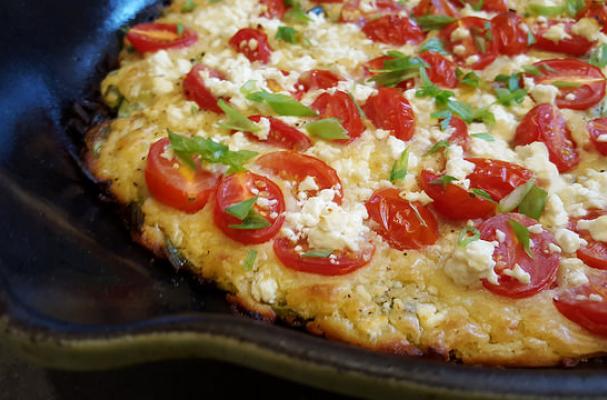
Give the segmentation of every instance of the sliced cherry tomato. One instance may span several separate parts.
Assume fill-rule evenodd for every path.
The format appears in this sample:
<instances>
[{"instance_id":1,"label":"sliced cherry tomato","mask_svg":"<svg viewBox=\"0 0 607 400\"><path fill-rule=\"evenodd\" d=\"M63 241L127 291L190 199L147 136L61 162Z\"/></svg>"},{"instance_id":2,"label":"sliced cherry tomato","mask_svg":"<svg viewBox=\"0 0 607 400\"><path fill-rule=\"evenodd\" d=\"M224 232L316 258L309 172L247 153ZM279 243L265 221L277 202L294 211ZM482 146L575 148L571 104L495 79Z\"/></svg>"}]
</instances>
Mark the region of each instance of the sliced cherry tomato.
<instances>
[{"instance_id":1,"label":"sliced cherry tomato","mask_svg":"<svg viewBox=\"0 0 607 400\"><path fill-rule=\"evenodd\" d=\"M242 172L223 177L218 186L216 193L216 202L214 212L214 221L217 227L227 236L236 241L246 244L257 244L265 242L274 237L281 227L284 221L285 202L280 188L268 178L249 172ZM234 227L240 225L244 222L229 213L225 209L257 196L264 200L262 208L259 201L254 205L253 209L256 214L267 221L270 225L264 228L256 229L240 229Z\"/></svg>"},{"instance_id":2,"label":"sliced cherry tomato","mask_svg":"<svg viewBox=\"0 0 607 400\"><path fill-rule=\"evenodd\" d=\"M570 221L569 228L577 233L588 242L588 245L581 248L577 251L577 257L590 267L603 270L607 270L607 243L594 240L588 231L578 229L577 226L578 221L583 220L593 220L602 216L607 215L607 210L590 210L586 216L582 217L574 218Z\"/></svg>"},{"instance_id":3,"label":"sliced cherry tomato","mask_svg":"<svg viewBox=\"0 0 607 400\"><path fill-rule=\"evenodd\" d=\"M533 65L539 70L540 75L527 75L531 78L533 78L536 84L552 84L560 87L560 91L556 101L556 105L561 108L565 108L577 110L585 110L599 103L605 97L606 87L606 80L600 68L582 61L574 59L555 59L537 62Z\"/></svg>"},{"instance_id":4,"label":"sliced cherry tomato","mask_svg":"<svg viewBox=\"0 0 607 400\"><path fill-rule=\"evenodd\" d=\"M427 207L418 202L410 202L400 197L398 189L388 188L376 191L367 202L366 206L370 219L376 223L374 230L388 242L390 246L398 250L417 249L433 244L439 239L438 224L434 215Z\"/></svg>"},{"instance_id":5,"label":"sliced cherry tomato","mask_svg":"<svg viewBox=\"0 0 607 400\"><path fill-rule=\"evenodd\" d=\"M476 70L482 69L493 62L497 56L497 45L492 30L491 22L485 19L476 17L465 17L445 27L441 32L440 35L448 51L452 53L455 60L458 64L463 65ZM469 31L470 35L460 38L456 40L452 40L452 33L459 27L463 28Z\"/></svg>"},{"instance_id":6,"label":"sliced cherry tomato","mask_svg":"<svg viewBox=\"0 0 607 400\"><path fill-rule=\"evenodd\" d=\"M395 1L393 0L377 0L372 3L372 9L370 10L361 8L361 0L349 0L344 3L341 11L340 18L340 22L350 22L362 25L367 21L373 19L383 16L393 14L397 14L403 10L403 6Z\"/></svg>"},{"instance_id":7,"label":"sliced cherry tomato","mask_svg":"<svg viewBox=\"0 0 607 400\"><path fill-rule=\"evenodd\" d=\"M455 88L458 84L458 80L456 74L456 67L454 63L437 52L431 51L425 51L419 55L429 66L429 67L426 71L430 80L437 85L448 88Z\"/></svg>"},{"instance_id":8,"label":"sliced cherry tomato","mask_svg":"<svg viewBox=\"0 0 607 400\"><path fill-rule=\"evenodd\" d=\"M289 151L280 151L263 155L255 162L260 166L271 173L287 181L294 181L297 185L303 181L306 177L310 176L314 178L319 189L333 189L337 191L334 201L340 205L343 195L343 189L338 175L336 171L324 162L314 157ZM308 197L316 196L318 190L306 190Z\"/></svg>"},{"instance_id":9,"label":"sliced cherry tomato","mask_svg":"<svg viewBox=\"0 0 607 400\"><path fill-rule=\"evenodd\" d=\"M607 276L603 273L588 275L589 282L583 285L577 287L561 290L554 299L554 303L557 309L562 315L594 334L602 336L607 336Z\"/></svg>"},{"instance_id":10,"label":"sliced cherry tomato","mask_svg":"<svg viewBox=\"0 0 607 400\"><path fill-rule=\"evenodd\" d=\"M250 28L241 29L230 39L229 44L234 50L243 54L252 62L259 61L265 64L269 63L272 52L267 36L262 30Z\"/></svg>"},{"instance_id":11,"label":"sliced cherry tomato","mask_svg":"<svg viewBox=\"0 0 607 400\"><path fill-rule=\"evenodd\" d=\"M584 16L595 19L598 23L601 28L603 33L607 33L607 4L601 1L592 1L591 3L585 12Z\"/></svg>"},{"instance_id":12,"label":"sliced cherry tomato","mask_svg":"<svg viewBox=\"0 0 607 400\"><path fill-rule=\"evenodd\" d=\"M297 129L287 124L278 118L266 117L259 115L251 116L248 118L257 123L263 118L267 118L270 123L270 128L268 136L266 140L262 140L250 133L247 133L247 137L253 140L290 150L304 151L305 150L312 146L311 140L303 133Z\"/></svg>"},{"instance_id":13,"label":"sliced cherry tomato","mask_svg":"<svg viewBox=\"0 0 607 400\"><path fill-rule=\"evenodd\" d=\"M334 252L328 257L313 257L305 255L308 250L304 244L295 244L286 238L279 238L274 241L273 248L277 257L285 267L298 271L319 275L332 276L337 276L351 273L369 263L372 258L374 251L374 247L370 245L361 252L356 252L340 250ZM302 248L302 251L295 250L298 246Z\"/></svg>"},{"instance_id":14,"label":"sliced cherry tomato","mask_svg":"<svg viewBox=\"0 0 607 400\"><path fill-rule=\"evenodd\" d=\"M126 36L129 43L140 53L150 52L154 52L165 49L188 47L197 41L197 33L190 29L185 29L180 33L177 24L155 23L142 23L134 26L129 30Z\"/></svg>"},{"instance_id":15,"label":"sliced cherry tomato","mask_svg":"<svg viewBox=\"0 0 607 400\"><path fill-rule=\"evenodd\" d=\"M425 16L430 15L442 15L454 17L459 17L459 12L456 5L449 0L421 0L418 5L413 8L412 13L417 17Z\"/></svg>"},{"instance_id":16,"label":"sliced cherry tomato","mask_svg":"<svg viewBox=\"0 0 607 400\"><path fill-rule=\"evenodd\" d=\"M411 105L399 89L381 87L376 95L370 96L363 106L363 110L367 116L377 128L379 128L391 131L394 136L402 140L408 140L413 136L415 123L415 116Z\"/></svg>"},{"instance_id":17,"label":"sliced cherry tomato","mask_svg":"<svg viewBox=\"0 0 607 400\"><path fill-rule=\"evenodd\" d=\"M551 286L555 281L560 259L560 254L550 250L550 243L556 245L556 241L550 232L544 230L540 234L529 232L530 239L534 244L529 248L532 258L526 252L523 246L519 241L511 226L511 221L517 222L525 227L537 224L536 220L517 213L497 215L481 223L478 227L482 240L499 242L494 252L493 257L496 262L495 271L499 278L499 284L495 285L483 279L483 286L497 295L513 298L519 298L530 297ZM517 265L530 276L530 283L524 283L506 274L505 270L512 270ZM505 234L505 239L501 242L497 239L496 230L499 230Z\"/></svg>"},{"instance_id":18,"label":"sliced cherry tomato","mask_svg":"<svg viewBox=\"0 0 607 400\"><path fill-rule=\"evenodd\" d=\"M515 189L528 181L533 177L533 173L529 170L519 165L499 160L476 158L471 158L466 160L473 163L475 163L475 170L467 177L470 181L470 187L481 189L490 194L494 201L499 201L508 195Z\"/></svg>"},{"instance_id":19,"label":"sliced cherry tomato","mask_svg":"<svg viewBox=\"0 0 607 400\"><path fill-rule=\"evenodd\" d=\"M366 36L373 41L382 43L395 45L416 44L424 40L424 34L414 21L404 16L392 15L386 15L384 16L367 22L362 29Z\"/></svg>"},{"instance_id":20,"label":"sliced cherry tomato","mask_svg":"<svg viewBox=\"0 0 607 400\"><path fill-rule=\"evenodd\" d=\"M333 94L326 92L321 94L313 103L311 107L318 112L321 119L330 118L337 118L348 132L349 140L335 140L338 142L347 143L359 137L365 129L360 113L356 104L350 95L342 91L337 91Z\"/></svg>"},{"instance_id":21,"label":"sliced cherry tomato","mask_svg":"<svg viewBox=\"0 0 607 400\"><path fill-rule=\"evenodd\" d=\"M286 11L286 7L283 0L260 0L260 3L265 6L265 10L262 15L267 18L274 19L272 18L278 19L282 19Z\"/></svg>"},{"instance_id":22,"label":"sliced cherry tomato","mask_svg":"<svg viewBox=\"0 0 607 400\"><path fill-rule=\"evenodd\" d=\"M221 79L225 79L223 75L218 71L201 64L198 64L193 67L184 80L183 85L184 95L188 100L193 101L198 105L200 109L222 114L223 112L218 105L218 100L206 86L201 74L205 71L208 73L209 77Z\"/></svg>"},{"instance_id":23,"label":"sliced cherry tomato","mask_svg":"<svg viewBox=\"0 0 607 400\"><path fill-rule=\"evenodd\" d=\"M328 70L320 70L317 69L308 71L302 74L295 86L296 90L296 97L301 98L303 94L311 90L324 89L328 89L337 86L338 82L343 78Z\"/></svg>"},{"instance_id":24,"label":"sliced cherry tomato","mask_svg":"<svg viewBox=\"0 0 607 400\"><path fill-rule=\"evenodd\" d=\"M439 180L441 176L425 169L420 176L421 187L433 200L432 206L443 217L454 220L463 220L481 218L486 218L495 214L496 210L496 205L495 203L477 196L461 187L451 183L442 184Z\"/></svg>"},{"instance_id":25,"label":"sliced cherry tomato","mask_svg":"<svg viewBox=\"0 0 607 400\"><path fill-rule=\"evenodd\" d=\"M377 74L375 71L383 69L386 61L392 60L395 58L387 55L375 58L367 62L364 66L364 72L366 76L373 76ZM399 83L396 87L397 87L403 90L412 89L415 85L415 79L408 79Z\"/></svg>"},{"instance_id":26,"label":"sliced cherry tomato","mask_svg":"<svg viewBox=\"0 0 607 400\"><path fill-rule=\"evenodd\" d=\"M449 122L449 126L453 129L453 132L447 141L451 144L460 145L466 152L469 148L469 142L470 138L467 124L460 118L456 116L452 116Z\"/></svg>"},{"instance_id":27,"label":"sliced cherry tomato","mask_svg":"<svg viewBox=\"0 0 607 400\"><path fill-rule=\"evenodd\" d=\"M494 17L491 22L498 52L510 56L523 53L529 48L529 41L530 29L520 16L513 12L505 12Z\"/></svg>"},{"instance_id":28,"label":"sliced cherry tomato","mask_svg":"<svg viewBox=\"0 0 607 400\"><path fill-rule=\"evenodd\" d=\"M152 144L148 153L145 171L145 177L148 190L154 199L170 207L189 213L195 213L204 207L215 188L218 178L217 176L197 166L194 172L190 167L183 165L175 157L167 158L166 154L169 143L169 138L163 138Z\"/></svg>"},{"instance_id":29,"label":"sliced cherry tomato","mask_svg":"<svg viewBox=\"0 0 607 400\"><path fill-rule=\"evenodd\" d=\"M546 24L539 24L534 26L533 29L535 36L536 42L533 46L534 48L546 51L569 54L570 55L578 57L587 53L593 46L594 42L572 32L572 27L576 21L550 21ZM557 24L563 24L567 37L557 41L554 41L543 36L548 30L552 26Z\"/></svg>"},{"instance_id":30,"label":"sliced cherry tomato","mask_svg":"<svg viewBox=\"0 0 607 400\"><path fill-rule=\"evenodd\" d=\"M607 118L598 118L591 121L587 124L587 128L590 136L591 141L599 153L607 156Z\"/></svg>"},{"instance_id":31,"label":"sliced cherry tomato","mask_svg":"<svg viewBox=\"0 0 607 400\"><path fill-rule=\"evenodd\" d=\"M550 161L553 162L561 173L569 171L576 167L580 161L580 157L572 138L570 130L567 125L565 120L556 107L550 104L539 104L529 111L520 123L516 130L514 141L514 146L526 145L536 141L540 141L544 143L548 149Z\"/></svg>"}]
</instances>

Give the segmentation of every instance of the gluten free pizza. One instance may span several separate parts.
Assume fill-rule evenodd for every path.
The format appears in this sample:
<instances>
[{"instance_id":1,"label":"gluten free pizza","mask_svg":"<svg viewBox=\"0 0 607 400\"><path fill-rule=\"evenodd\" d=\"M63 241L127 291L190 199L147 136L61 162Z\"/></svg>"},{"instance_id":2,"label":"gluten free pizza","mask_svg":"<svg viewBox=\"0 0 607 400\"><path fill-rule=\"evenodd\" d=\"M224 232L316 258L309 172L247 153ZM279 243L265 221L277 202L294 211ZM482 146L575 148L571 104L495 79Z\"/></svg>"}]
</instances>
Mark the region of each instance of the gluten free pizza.
<instances>
[{"instance_id":1,"label":"gluten free pizza","mask_svg":"<svg viewBox=\"0 0 607 400\"><path fill-rule=\"evenodd\" d=\"M173 2L156 22L136 24L127 31L118 69L107 76L100 87L104 100L117 115L88 133L86 160L93 174L108 185L117 202L138 208L141 222L135 238L156 253L179 261L199 277L216 282L241 306L268 319L299 321L315 334L380 351L412 355L431 353L472 363L524 366L553 365L607 353L607 105L605 98L607 63L607 4L593 0L185 0Z\"/></svg>"}]
</instances>

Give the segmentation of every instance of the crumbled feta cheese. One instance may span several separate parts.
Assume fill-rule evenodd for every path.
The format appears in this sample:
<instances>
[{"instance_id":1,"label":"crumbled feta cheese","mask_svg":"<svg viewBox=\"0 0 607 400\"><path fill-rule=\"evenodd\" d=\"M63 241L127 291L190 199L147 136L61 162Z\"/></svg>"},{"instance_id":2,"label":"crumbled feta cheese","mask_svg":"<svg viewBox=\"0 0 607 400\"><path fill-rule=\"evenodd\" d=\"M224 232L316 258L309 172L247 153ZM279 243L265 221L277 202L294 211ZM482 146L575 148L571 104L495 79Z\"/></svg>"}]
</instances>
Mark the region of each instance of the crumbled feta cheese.
<instances>
[{"instance_id":1,"label":"crumbled feta cheese","mask_svg":"<svg viewBox=\"0 0 607 400\"><path fill-rule=\"evenodd\" d=\"M262 129L256 132L252 132L252 134L260 139L260 140L265 141L268 139L271 127L270 119L266 118L262 117L261 119L260 117L259 123L258 123L261 128Z\"/></svg>"},{"instance_id":2,"label":"crumbled feta cheese","mask_svg":"<svg viewBox=\"0 0 607 400\"><path fill-rule=\"evenodd\" d=\"M599 32L602 30L598 23L594 18L582 18L572 26L572 32L577 35L584 37L590 41L594 41L597 40Z\"/></svg>"},{"instance_id":3,"label":"crumbled feta cheese","mask_svg":"<svg viewBox=\"0 0 607 400\"><path fill-rule=\"evenodd\" d=\"M465 59L466 66L467 65L469 66L479 62L480 58L478 55L474 54L469 56Z\"/></svg>"},{"instance_id":4,"label":"crumbled feta cheese","mask_svg":"<svg viewBox=\"0 0 607 400\"><path fill-rule=\"evenodd\" d=\"M538 103L554 103L556 98L560 92L559 88L553 85L547 84L537 84L530 89L530 93L534 100Z\"/></svg>"},{"instance_id":5,"label":"crumbled feta cheese","mask_svg":"<svg viewBox=\"0 0 607 400\"><path fill-rule=\"evenodd\" d=\"M454 46L453 51L454 54L458 55L462 55L466 53L466 48L465 46L460 44L461 45L458 45Z\"/></svg>"},{"instance_id":6,"label":"crumbled feta cheese","mask_svg":"<svg viewBox=\"0 0 607 400\"><path fill-rule=\"evenodd\" d=\"M450 38L452 42L462 41L463 40L470 37L470 31L464 27L463 26L459 26L453 31L452 32Z\"/></svg>"},{"instance_id":7,"label":"crumbled feta cheese","mask_svg":"<svg viewBox=\"0 0 607 400\"><path fill-rule=\"evenodd\" d=\"M593 220L579 220L577 224L577 228L581 230L585 230L589 231L590 235L594 240L603 242L607 242L607 215L605 215L600 217Z\"/></svg>"},{"instance_id":8,"label":"crumbled feta cheese","mask_svg":"<svg viewBox=\"0 0 607 400\"><path fill-rule=\"evenodd\" d=\"M553 243L549 243L548 246L549 251L552 253L561 253L562 251L562 249L560 247Z\"/></svg>"},{"instance_id":9,"label":"crumbled feta cheese","mask_svg":"<svg viewBox=\"0 0 607 400\"><path fill-rule=\"evenodd\" d=\"M593 293L589 295L588 298L590 301L598 302L602 302L603 300L603 298L599 295L595 293Z\"/></svg>"},{"instance_id":10,"label":"crumbled feta cheese","mask_svg":"<svg viewBox=\"0 0 607 400\"><path fill-rule=\"evenodd\" d=\"M588 278L584 271L585 267L583 262L576 258L561 258L558 274L558 278L559 286L564 288L581 286L589 282Z\"/></svg>"},{"instance_id":11,"label":"crumbled feta cheese","mask_svg":"<svg viewBox=\"0 0 607 400\"><path fill-rule=\"evenodd\" d=\"M408 201L413 202L419 202L425 205L430 203L434 200L428 196L426 192L422 191L418 191L420 192L407 192L404 194L404 198Z\"/></svg>"},{"instance_id":12,"label":"crumbled feta cheese","mask_svg":"<svg viewBox=\"0 0 607 400\"><path fill-rule=\"evenodd\" d=\"M521 283L527 285L531 282L531 278L530 274L522 269L518 263L516 264L515 264L513 268L509 269L505 269L503 270L503 274L511 277L515 279Z\"/></svg>"},{"instance_id":13,"label":"crumbled feta cheese","mask_svg":"<svg viewBox=\"0 0 607 400\"><path fill-rule=\"evenodd\" d=\"M577 251L581 247L586 244L584 239L581 239L577 233L567 229L561 228L556 230L555 234L555 238L561 249L567 253L573 253Z\"/></svg>"},{"instance_id":14,"label":"crumbled feta cheese","mask_svg":"<svg viewBox=\"0 0 607 400\"><path fill-rule=\"evenodd\" d=\"M257 277L251 284L251 294L255 300L264 302L269 304L273 304L276 300L278 285L274 279L270 277Z\"/></svg>"},{"instance_id":15,"label":"crumbled feta cheese","mask_svg":"<svg viewBox=\"0 0 607 400\"><path fill-rule=\"evenodd\" d=\"M540 234L543 232L543 228L541 224L535 224L533 225L528 227L528 231L531 233L536 234Z\"/></svg>"},{"instance_id":16,"label":"crumbled feta cheese","mask_svg":"<svg viewBox=\"0 0 607 400\"><path fill-rule=\"evenodd\" d=\"M300 191L304 191L319 190L319 187L314 177L312 176L306 176L306 178L299 183L298 190Z\"/></svg>"},{"instance_id":17,"label":"crumbled feta cheese","mask_svg":"<svg viewBox=\"0 0 607 400\"><path fill-rule=\"evenodd\" d=\"M554 227L562 227L567 225L569 217L566 210L563 202L560 197L556 194L549 194L546 202L546 206L544 210L544 214L542 216L542 223L547 226Z\"/></svg>"},{"instance_id":18,"label":"crumbled feta cheese","mask_svg":"<svg viewBox=\"0 0 607 400\"><path fill-rule=\"evenodd\" d=\"M572 38L566 31L566 26L562 23L558 23L549 27L549 28L543 35L543 37L555 43L561 42L559 41L563 40Z\"/></svg>"},{"instance_id":19,"label":"crumbled feta cheese","mask_svg":"<svg viewBox=\"0 0 607 400\"><path fill-rule=\"evenodd\" d=\"M481 279L486 279L491 283L496 285L499 284L499 278L494 269L496 263L493 257L493 253L498 244L497 242L490 242L482 240L476 240L464 247L457 245L454 251L445 263L444 268L446 274L458 284L469 286L478 285Z\"/></svg>"},{"instance_id":20,"label":"crumbled feta cheese","mask_svg":"<svg viewBox=\"0 0 607 400\"><path fill-rule=\"evenodd\" d=\"M458 145L451 144L448 149L448 157L445 170L447 175L449 175L455 178L459 181L462 181L469 175L473 172L475 168L475 164L465 160L464 157L464 153L462 147Z\"/></svg>"},{"instance_id":21,"label":"crumbled feta cheese","mask_svg":"<svg viewBox=\"0 0 607 400\"><path fill-rule=\"evenodd\" d=\"M550 194L566 186L557 168L549 159L549 154L546 145L542 142L535 142L524 146L518 146L515 150L522 161L522 165L534 172L538 180L538 185L546 188Z\"/></svg>"},{"instance_id":22,"label":"crumbled feta cheese","mask_svg":"<svg viewBox=\"0 0 607 400\"><path fill-rule=\"evenodd\" d=\"M505 242L506 238L506 234L502 231L498 229L496 229L495 234L497 239L499 243L501 243Z\"/></svg>"},{"instance_id":23,"label":"crumbled feta cheese","mask_svg":"<svg viewBox=\"0 0 607 400\"><path fill-rule=\"evenodd\" d=\"M403 141L393 136L389 136L387 142L389 148L392 156L392 158L397 159L401 156L403 152L406 148L406 143Z\"/></svg>"}]
</instances>

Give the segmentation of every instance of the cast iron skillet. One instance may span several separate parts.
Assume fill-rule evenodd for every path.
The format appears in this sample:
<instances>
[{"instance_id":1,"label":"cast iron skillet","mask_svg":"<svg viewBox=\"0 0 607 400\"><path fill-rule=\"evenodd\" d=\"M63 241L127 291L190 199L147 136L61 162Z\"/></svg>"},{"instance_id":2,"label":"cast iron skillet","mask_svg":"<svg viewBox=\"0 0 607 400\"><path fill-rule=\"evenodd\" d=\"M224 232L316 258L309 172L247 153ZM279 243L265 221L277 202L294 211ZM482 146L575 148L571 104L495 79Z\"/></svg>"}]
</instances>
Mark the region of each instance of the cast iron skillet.
<instances>
[{"instance_id":1,"label":"cast iron skillet","mask_svg":"<svg viewBox=\"0 0 607 400\"><path fill-rule=\"evenodd\" d=\"M574 368L525 370L473 367L427 359L399 358L375 353L317 338L299 331L244 318L232 312L219 291L173 272L167 263L153 260L148 252L133 244L113 206L99 201L99 191L82 172L77 161L82 138L74 133L90 122L96 106L81 99L90 98L100 78L113 66L106 61L115 59L119 46L119 29L136 18L150 17L159 11L157 2L150 0L29 0L3 0L0 5L0 114L0 224L0 333L24 355L45 365L73 369L107 368L153 360L192 357L207 357L234 362L319 387L366 397L399 397L412 392L419 398L440 396L456 398L500 397L504 398L603 397L607 390L607 371L598 363L580 365Z\"/></svg>"}]
</instances>

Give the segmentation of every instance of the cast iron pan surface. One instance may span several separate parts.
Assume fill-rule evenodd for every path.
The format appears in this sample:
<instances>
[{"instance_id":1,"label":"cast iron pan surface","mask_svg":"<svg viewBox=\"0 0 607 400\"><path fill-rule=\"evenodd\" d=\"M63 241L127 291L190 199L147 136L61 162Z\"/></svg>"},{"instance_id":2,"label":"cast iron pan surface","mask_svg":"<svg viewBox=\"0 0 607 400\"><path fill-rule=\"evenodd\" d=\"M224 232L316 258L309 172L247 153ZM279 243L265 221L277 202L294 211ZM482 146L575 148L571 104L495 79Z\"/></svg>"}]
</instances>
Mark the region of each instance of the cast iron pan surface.
<instances>
[{"instance_id":1,"label":"cast iron pan surface","mask_svg":"<svg viewBox=\"0 0 607 400\"><path fill-rule=\"evenodd\" d=\"M158 14L161 5L151 0L29 0L3 0L0 5L0 182L0 326L4 340L13 344L23 355L49 366L76 369L108 368L154 360L193 357L207 357L232 362L316 386L367 397L399 397L412 392L418 397L489 398L602 398L607 392L607 372L600 361L571 368L535 369L504 369L466 366L429 359L401 358L375 353L318 338L296 330L239 316L226 304L224 294L185 275L175 273L167 262L154 260L148 252L133 243L114 205L99 200L100 190L82 171L78 162L82 138L79 133L98 112L95 102L95 88L102 77L113 67L120 44L120 27Z\"/></svg>"}]
</instances>

